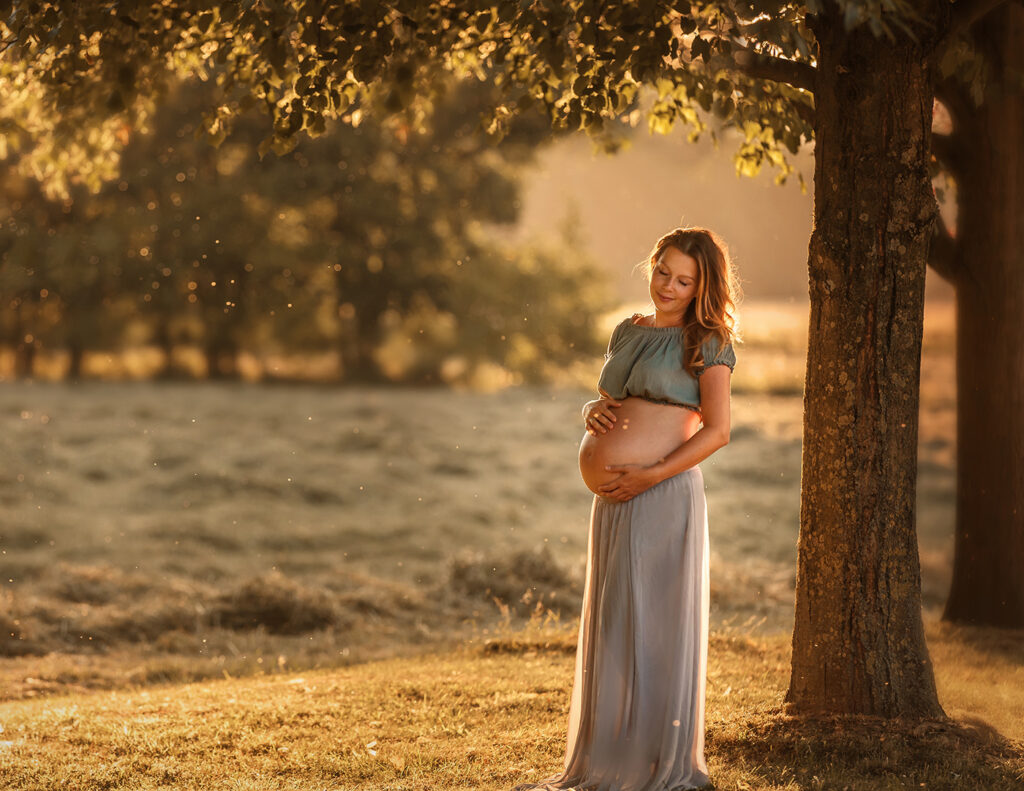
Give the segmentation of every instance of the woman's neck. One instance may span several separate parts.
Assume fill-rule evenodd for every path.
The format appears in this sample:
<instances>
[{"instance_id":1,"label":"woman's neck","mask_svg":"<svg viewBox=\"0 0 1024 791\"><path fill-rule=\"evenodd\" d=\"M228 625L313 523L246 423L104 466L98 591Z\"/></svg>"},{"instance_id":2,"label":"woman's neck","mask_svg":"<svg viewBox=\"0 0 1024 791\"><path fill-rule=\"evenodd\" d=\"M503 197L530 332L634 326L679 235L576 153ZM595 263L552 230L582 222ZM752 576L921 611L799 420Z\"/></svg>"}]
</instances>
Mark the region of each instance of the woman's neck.
<instances>
[{"instance_id":1,"label":"woman's neck","mask_svg":"<svg viewBox=\"0 0 1024 791\"><path fill-rule=\"evenodd\" d=\"M683 314L667 314L655 308L655 312L650 318L650 326L658 327L683 326Z\"/></svg>"}]
</instances>

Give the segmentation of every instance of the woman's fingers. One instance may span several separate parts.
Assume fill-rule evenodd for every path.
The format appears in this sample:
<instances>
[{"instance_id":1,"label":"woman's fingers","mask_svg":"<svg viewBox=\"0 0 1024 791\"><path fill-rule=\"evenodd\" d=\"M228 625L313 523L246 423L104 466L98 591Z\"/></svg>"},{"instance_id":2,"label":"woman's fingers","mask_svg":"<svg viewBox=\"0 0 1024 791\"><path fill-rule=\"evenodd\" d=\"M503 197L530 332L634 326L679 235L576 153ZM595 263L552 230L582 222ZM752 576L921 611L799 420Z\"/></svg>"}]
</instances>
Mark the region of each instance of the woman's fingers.
<instances>
[{"instance_id":1,"label":"woman's fingers","mask_svg":"<svg viewBox=\"0 0 1024 791\"><path fill-rule=\"evenodd\" d=\"M589 432L607 433L607 430L613 428L613 424L617 421L617 417L610 409L621 405L622 403L608 397L603 397L592 402L588 402L587 406L594 405L585 418L585 424Z\"/></svg>"},{"instance_id":2,"label":"woman's fingers","mask_svg":"<svg viewBox=\"0 0 1024 791\"><path fill-rule=\"evenodd\" d=\"M633 498L634 494L627 490L622 490L614 487L610 488L602 487L598 487L602 494L607 497L620 501L626 501Z\"/></svg>"},{"instance_id":3,"label":"woman's fingers","mask_svg":"<svg viewBox=\"0 0 1024 791\"><path fill-rule=\"evenodd\" d=\"M615 416L594 410L587 419L587 426L594 428L602 433L606 433L608 429L614 428Z\"/></svg>"}]
</instances>

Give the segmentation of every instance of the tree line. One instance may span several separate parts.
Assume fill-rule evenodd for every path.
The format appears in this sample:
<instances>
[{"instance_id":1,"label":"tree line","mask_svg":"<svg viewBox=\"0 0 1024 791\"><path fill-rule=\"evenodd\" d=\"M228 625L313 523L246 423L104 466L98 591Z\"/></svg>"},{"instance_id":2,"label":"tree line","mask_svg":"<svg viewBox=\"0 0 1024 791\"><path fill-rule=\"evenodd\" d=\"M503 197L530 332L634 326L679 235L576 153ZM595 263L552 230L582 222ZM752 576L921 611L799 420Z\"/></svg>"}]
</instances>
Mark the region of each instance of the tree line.
<instances>
[{"instance_id":1,"label":"tree line","mask_svg":"<svg viewBox=\"0 0 1024 791\"><path fill-rule=\"evenodd\" d=\"M519 195L518 170L551 133L537 118L523 120L496 149L474 134L486 90L479 83L453 82L450 94L419 129L388 128L369 112L359 125L332 123L319 138L306 140L282 156L259 156L260 124L254 113L238 121L230 137L215 148L196 132L199 109L211 101L212 84L191 80L175 85L144 131L133 131L121 157L120 176L93 194L80 186L64 199L47 198L36 182L7 171L0 243L0 341L15 352L17 374L27 376L40 349L67 351L69 377L79 379L86 352L113 352L144 343L163 350L161 376L182 376L174 351L185 346L201 350L209 377L237 377L241 353L333 352L344 381L394 380L426 383L466 379L483 363L497 365L524 381L543 380L582 356L600 352L594 317L610 307L610 293L601 272L574 243L570 228L561 242L513 247L500 241L498 229L517 220Z\"/></svg>"}]
</instances>

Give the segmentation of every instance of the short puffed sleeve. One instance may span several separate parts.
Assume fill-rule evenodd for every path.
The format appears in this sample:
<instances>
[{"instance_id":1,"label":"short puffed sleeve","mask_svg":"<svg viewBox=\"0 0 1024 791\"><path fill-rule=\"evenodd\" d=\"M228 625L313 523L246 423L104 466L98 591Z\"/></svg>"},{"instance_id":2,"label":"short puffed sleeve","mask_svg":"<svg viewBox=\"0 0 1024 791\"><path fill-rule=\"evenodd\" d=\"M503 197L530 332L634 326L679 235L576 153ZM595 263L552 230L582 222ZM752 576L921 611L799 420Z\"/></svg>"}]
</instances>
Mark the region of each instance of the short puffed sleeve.
<instances>
[{"instance_id":1,"label":"short puffed sleeve","mask_svg":"<svg viewBox=\"0 0 1024 791\"><path fill-rule=\"evenodd\" d=\"M698 376L708 368L715 365L727 365L733 372L736 362L736 356L732 343L727 343L723 346L717 336L711 336L702 346L702 355L705 362L704 366L697 372Z\"/></svg>"},{"instance_id":2,"label":"short puffed sleeve","mask_svg":"<svg viewBox=\"0 0 1024 791\"><path fill-rule=\"evenodd\" d=\"M627 324L632 323L632 318L627 318L615 326L611 334L605 356L606 359L611 356L621 337Z\"/></svg>"}]
</instances>

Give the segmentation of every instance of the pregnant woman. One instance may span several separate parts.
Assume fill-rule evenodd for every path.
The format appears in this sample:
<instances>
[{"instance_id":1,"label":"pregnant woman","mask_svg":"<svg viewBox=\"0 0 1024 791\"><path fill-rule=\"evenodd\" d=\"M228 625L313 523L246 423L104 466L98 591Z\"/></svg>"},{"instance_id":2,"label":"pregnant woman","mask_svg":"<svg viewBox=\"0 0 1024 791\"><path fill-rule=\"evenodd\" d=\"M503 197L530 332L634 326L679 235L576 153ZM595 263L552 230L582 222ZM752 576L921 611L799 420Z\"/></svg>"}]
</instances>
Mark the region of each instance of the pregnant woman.
<instances>
[{"instance_id":1,"label":"pregnant woman","mask_svg":"<svg viewBox=\"0 0 1024 791\"><path fill-rule=\"evenodd\" d=\"M677 791L710 783L704 755L704 716L709 597L707 520L702 471L696 465L730 440L730 378L735 362L733 342L734 274L725 244L707 228L677 229L659 239L651 253L647 270L654 313L626 318L613 329L598 387L600 397L582 408L587 431L580 445L580 470L585 484L595 493L590 522L584 600L580 622L563 773L512 790Z\"/></svg>"}]
</instances>

